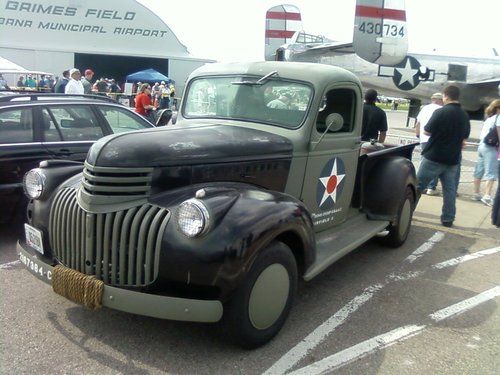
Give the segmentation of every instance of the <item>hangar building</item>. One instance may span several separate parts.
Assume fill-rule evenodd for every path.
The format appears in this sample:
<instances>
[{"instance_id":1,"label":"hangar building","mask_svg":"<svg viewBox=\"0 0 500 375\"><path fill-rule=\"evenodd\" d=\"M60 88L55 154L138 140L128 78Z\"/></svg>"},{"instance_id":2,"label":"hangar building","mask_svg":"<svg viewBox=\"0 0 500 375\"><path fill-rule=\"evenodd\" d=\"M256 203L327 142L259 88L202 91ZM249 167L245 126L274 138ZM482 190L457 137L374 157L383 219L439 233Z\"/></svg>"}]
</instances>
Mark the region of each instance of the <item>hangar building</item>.
<instances>
[{"instance_id":1,"label":"hangar building","mask_svg":"<svg viewBox=\"0 0 500 375\"><path fill-rule=\"evenodd\" d=\"M24 1L0 0L0 55L28 69L51 72L60 77L63 70L75 67L83 70L90 68L96 73L94 79L101 77L112 77L123 83L125 75L144 69L153 68L176 81L177 92L181 93L188 75L196 68L212 60L201 59L192 57L185 46L181 43L169 27L151 10L134 0L30 0Z\"/></svg>"}]
</instances>

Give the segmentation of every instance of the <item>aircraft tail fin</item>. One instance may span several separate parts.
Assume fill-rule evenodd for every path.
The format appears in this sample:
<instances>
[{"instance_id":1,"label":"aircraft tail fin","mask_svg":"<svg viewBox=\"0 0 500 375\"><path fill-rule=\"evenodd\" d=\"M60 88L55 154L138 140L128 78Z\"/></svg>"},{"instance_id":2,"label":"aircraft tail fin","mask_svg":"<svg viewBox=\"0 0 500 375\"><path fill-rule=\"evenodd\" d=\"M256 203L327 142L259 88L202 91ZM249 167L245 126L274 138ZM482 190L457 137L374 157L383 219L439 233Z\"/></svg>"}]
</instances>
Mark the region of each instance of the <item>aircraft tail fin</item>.
<instances>
[{"instance_id":1,"label":"aircraft tail fin","mask_svg":"<svg viewBox=\"0 0 500 375\"><path fill-rule=\"evenodd\" d=\"M265 38L265 60L276 60L276 50L284 44L289 43L295 32L302 29L301 15L298 7L291 5L280 5L270 8L266 13Z\"/></svg>"},{"instance_id":2,"label":"aircraft tail fin","mask_svg":"<svg viewBox=\"0 0 500 375\"><path fill-rule=\"evenodd\" d=\"M408 43L405 2L404 0L356 0L355 20L354 25L353 44L355 52L357 55L367 61L381 65L396 65L406 57L408 49Z\"/></svg>"}]
</instances>

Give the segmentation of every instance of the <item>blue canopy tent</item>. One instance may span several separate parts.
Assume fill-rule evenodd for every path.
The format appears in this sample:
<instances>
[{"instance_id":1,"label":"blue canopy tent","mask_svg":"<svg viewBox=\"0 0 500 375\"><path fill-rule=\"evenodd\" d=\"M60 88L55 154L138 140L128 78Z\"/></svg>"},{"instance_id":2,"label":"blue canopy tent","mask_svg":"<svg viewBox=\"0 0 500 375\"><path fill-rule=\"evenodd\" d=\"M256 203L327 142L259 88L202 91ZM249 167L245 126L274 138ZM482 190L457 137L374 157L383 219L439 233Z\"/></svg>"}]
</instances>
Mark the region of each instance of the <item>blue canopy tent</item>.
<instances>
[{"instance_id":1,"label":"blue canopy tent","mask_svg":"<svg viewBox=\"0 0 500 375\"><path fill-rule=\"evenodd\" d=\"M126 76L126 82L146 82L151 83L164 81L167 83L173 82L168 77L157 71L153 69L148 69L133 73Z\"/></svg>"}]
</instances>

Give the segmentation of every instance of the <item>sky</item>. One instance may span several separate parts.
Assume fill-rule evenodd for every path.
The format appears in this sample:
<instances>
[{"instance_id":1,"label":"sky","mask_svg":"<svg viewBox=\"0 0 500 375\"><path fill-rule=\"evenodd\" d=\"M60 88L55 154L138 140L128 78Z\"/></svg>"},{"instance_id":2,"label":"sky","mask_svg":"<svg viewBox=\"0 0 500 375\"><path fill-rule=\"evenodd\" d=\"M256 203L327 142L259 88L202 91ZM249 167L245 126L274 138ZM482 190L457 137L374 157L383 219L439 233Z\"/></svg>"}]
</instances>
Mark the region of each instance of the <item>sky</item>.
<instances>
[{"instance_id":1,"label":"sky","mask_svg":"<svg viewBox=\"0 0 500 375\"><path fill-rule=\"evenodd\" d=\"M193 57L207 58L222 61L262 60L264 53L264 30L266 10L273 6L286 3L297 6L301 11L303 27L306 32L323 35L331 39L348 42L352 41L355 0L290 0L286 1L254 0L185 0L173 2L166 0L138 0L158 15L170 28L180 41L186 46ZM500 13L500 0L479 0L469 1L447 0L406 0L407 18L407 27L409 35L409 52L434 53L445 55L458 55L482 57L493 57L493 46L500 53L500 36L498 17Z\"/></svg>"}]
</instances>

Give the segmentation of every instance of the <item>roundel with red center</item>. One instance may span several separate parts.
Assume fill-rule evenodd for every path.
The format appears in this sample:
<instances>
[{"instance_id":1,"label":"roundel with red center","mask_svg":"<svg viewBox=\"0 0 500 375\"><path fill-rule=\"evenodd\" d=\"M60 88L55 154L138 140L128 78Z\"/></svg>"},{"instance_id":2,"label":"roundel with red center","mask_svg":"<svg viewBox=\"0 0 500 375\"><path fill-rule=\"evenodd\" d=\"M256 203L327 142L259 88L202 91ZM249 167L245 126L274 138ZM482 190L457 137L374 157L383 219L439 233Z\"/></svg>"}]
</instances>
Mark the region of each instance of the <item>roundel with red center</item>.
<instances>
[{"instance_id":1,"label":"roundel with red center","mask_svg":"<svg viewBox=\"0 0 500 375\"><path fill-rule=\"evenodd\" d=\"M332 158L324 167L317 182L317 193L316 197L319 208L323 210L333 209L340 198L344 183L343 183L345 175L345 167L341 158Z\"/></svg>"}]
</instances>

